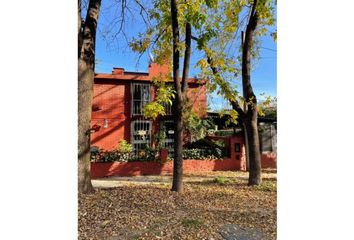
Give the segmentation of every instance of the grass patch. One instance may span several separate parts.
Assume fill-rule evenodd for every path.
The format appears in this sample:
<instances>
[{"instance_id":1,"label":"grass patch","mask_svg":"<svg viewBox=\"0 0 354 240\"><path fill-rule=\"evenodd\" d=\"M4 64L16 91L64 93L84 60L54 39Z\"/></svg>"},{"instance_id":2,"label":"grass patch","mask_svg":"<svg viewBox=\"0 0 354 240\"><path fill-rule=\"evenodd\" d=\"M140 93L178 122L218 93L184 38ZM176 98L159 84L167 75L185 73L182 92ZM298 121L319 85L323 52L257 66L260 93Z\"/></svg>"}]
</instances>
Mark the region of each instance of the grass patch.
<instances>
[{"instance_id":1,"label":"grass patch","mask_svg":"<svg viewBox=\"0 0 354 240\"><path fill-rule=\"evenodd\" d=\"M181 221L183 227L188 227L186 228L195 227L193 228L203 225L204 222L202 220L198 219L184 219L183 221L182 219L182 223Z\"/></svg>"},{"instance_id":2,"label":"grass patch","mask_svg":"<svg viewBox=\"0 0 354 240\"><path fill-rule=\"evenodd\" d=\"M275 182L265 181L266 182L262 182L260 185L256 186L255 187L256 190L261 191L272 192L276 192L276 184Z\"/></svg>"},{"instance_id":3,"label":"grass patch","mask_svg":"<svg viewBox=\"0 0 354 240\"><path fill-rule=\"evenodd\" d=\"M228 183L232 183L231 182L229 179L221 177L217 177L213 179L213 182L221 185L224 185Z\"/></svg>"}]
</instances>

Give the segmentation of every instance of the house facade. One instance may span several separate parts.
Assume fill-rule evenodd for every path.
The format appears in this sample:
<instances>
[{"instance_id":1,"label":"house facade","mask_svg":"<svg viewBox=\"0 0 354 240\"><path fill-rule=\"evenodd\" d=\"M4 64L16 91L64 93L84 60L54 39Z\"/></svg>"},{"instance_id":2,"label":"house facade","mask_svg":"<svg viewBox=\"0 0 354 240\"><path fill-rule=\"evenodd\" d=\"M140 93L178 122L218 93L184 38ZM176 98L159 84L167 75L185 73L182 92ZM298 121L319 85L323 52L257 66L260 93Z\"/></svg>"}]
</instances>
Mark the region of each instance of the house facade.
<instances>
[{"instance_id":1,"label":"house facade","mask_svg":"<svg viewBox=\"0 0 354 240\"><path fill-rule=\"evenodd\" d=\"M172 110L170 106L166 106L167 115L159 117L156 121L144 118L143 113L143 108L148 102L153 101L156 95L156 90L152 79L162 77L170 79L170 70L167 65L159 65L156 63L149 63L148 72L129 72L124 70L124 68L113 68L112 74L96 74L94 81L93 98L91 122L91 145L96 146L104 150L112 150L117 148L119 141L123 139L132 144L135 154L147 145L153 144L153 137L160 131L165 131L166 135L164 142L165 147L173 151L173 142L174 128ZM187 82L188 84L187 95L192 105L192 110L201 117L206 116L207 104L206 88L205 83L196 78L189 78ZM168 80L172 85L172 80Z\"/></svg>"}]
</instances>

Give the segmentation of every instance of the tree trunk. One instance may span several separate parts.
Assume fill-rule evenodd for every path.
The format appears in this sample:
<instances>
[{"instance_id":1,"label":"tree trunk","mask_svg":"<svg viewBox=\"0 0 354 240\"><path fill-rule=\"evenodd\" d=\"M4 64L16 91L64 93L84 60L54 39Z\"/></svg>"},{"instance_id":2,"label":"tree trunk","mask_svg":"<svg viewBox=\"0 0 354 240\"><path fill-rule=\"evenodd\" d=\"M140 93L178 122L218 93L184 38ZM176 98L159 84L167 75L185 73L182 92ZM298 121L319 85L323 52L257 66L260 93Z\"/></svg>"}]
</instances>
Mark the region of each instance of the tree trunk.
<instances>
[{"instance_id":1,"label":"tree trunk","mask_svg":"<svg viewBox=\"0 0 354 240\"><path fill-rule=\"evenodd\" d=\"M79 45L78 68L78 189L79 193L90 193L94 191L91 181L90 162L90 125L92 105L94 74L95 48L95 44L97 24L101 2L101 0L90 0L88 9L84 25L82 28L79 22L79 35L78 39ZM80 1L78 6L80 7ZM79 12L80 15L80 8Z\"/></svg>"},{"instance_id":2,"label":"tree trunk","mask_svg":"<svg viewBox=\"0 0 354 240\"><path fill-rule=\"evenodd\" d=\"M94 191L93 187L91 183L90 160L90 124L92 104L93 82L94 75L92 67L88 66L84 61L80 59L79 62L79 73L78 96L78 158L78 178L79 176L78 183L79 192L84 193L90 193Z\"/></svg>"},{"instance_id":3,"label":"tree trunk","mask_svg":"<svg viewBox=\"0 0 354 240\"><path fill-rule=\"evenodd\" d=\"M174 154L174 161L173 178L172 191L182 192L183 188L183 181L182 183L183 175L183 160L182 156L183 146L183 139L182 116L182 103L183 101L181 88L181 84L179 80L179 61L180 53L178 49L179 39L179 26L177 16L178 18L177 1L175 0L171 0L171 14L173 37L173 75L174 85L176 93L175 102L175 112L174 110L175 117Z\"/></svg>"},{"instance_id":4,"label":"tree trunk","mask_svg":"<svg viewBox=\"0 0 354 240\"><path fill-rule=\"evenodd\" d=\"M246 162L246 171L249 171L249 148L248 143L249 145L247 132L246 127L246 126L244 123L242 124L244 133L245 145Z\"/></svg>"},{"instance_id":5,"label":"tree trunk","mask_svg":"<svg viewBox=\"0 0 354 240\"><path fill-rule=\"evenodd\" d=\"M183 191L183 160L182 156L183 150L183 136L182 115L182 100L183 99L178 96L176 96L175 119L175 135L174 142L175 140L174 149L174 161L173 178L172 191L181 192Z\"/></svg>"},{"instance_id":6,"label":"tree trunk","mask_svg":"<svg viewBox=\"0 0 354 240\"><path fill-rule=\"evenodd\" d=\"M249 176L248 185L259 185L261 182L261 159L259 147L258 125L257 124L257 111L252 109L253 110L249 110L248 114L250 115L250 118L245 121L246 131L248 143L249 155Z\"/></svg>"},{"instance_id":7,"label":"tree trunk","mask_svg":"<svg viewBox=\"0 0 354 240\"><path fill-rule=\"evenodd\" d=\"M248 24L247 24L245 36L243 44L242 59L242 76L243 94L246 101L244 112L246 113L244 118L242 119L246 127L248 145L249 157L249 180L248 185L257 185L261 183L261 163L259 145L259 140L257 122L257 99L253 91L250 78L251 52L253 41L253 37L259 20L258 15L257 8L257 0L254 0Z\"/></svg>"}]
</instances>

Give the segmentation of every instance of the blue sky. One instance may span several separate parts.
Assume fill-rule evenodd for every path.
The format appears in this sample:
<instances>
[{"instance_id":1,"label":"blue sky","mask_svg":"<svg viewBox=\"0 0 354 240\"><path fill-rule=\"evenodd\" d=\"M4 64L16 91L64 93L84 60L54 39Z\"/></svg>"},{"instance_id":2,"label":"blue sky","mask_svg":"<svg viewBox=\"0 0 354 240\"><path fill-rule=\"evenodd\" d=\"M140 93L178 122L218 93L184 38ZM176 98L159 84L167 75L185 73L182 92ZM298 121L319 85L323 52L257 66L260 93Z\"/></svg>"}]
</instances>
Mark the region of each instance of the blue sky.
<instances>
[{"instance_id":1,"label":"blue sky","mask_svg":"<svg viewBox=\"0 0 354 240\"><path fill-rule=\"evenodd\" d=\"M133 52L129 47L123 35L118 36L118 39L112 43L108 42L104 37L106 31L112 17L115 14L107 4L108 1L103 1L103 4L98 27L96 49L96 57L97 61L96 68L96 72L101 73L111 73L113 67L122 67L127 71L134 71L147 72L149 58L147 53L141 56L139 60L139 54ZM261 93L272 96L276 96L276 59L277 55L276 48L277 48L276 44L270 36L266 36L261 38L260 58L251 75L251 79L255 93L259 99L262 99ZM143 31L141 22L138 17L129 15L126 18L129 19L124 27L127 39L137 35L140 31ZM213 110L218 110L224 108L229 108L228 104L222 97L212 93L208 98L209 107ZM197 52L195 51L195 56L191 55L191 67L190 76L195 76L198 74L198 70L191 68L197 61Z\"/></svg>"}]
</instances>

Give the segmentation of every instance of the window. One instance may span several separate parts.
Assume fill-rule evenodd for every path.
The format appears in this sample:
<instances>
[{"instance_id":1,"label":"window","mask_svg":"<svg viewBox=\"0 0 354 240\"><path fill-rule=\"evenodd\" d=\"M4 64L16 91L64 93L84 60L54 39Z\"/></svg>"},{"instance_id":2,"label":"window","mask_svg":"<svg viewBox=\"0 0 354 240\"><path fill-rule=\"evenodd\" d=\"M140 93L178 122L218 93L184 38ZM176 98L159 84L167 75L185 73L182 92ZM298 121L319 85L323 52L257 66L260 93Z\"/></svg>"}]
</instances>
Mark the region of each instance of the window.
<instances>
[{"instance_id":1,"label":"window","mask_svg":"<svg viewBox=\"0 0 354 240\"><path fill-rule=\"evenodd\" d=\"M172 105L165 103L163 103L163 107L164 105L166 115L173 115L174 109L174 99L170 99L172 100ZM172 87L173 90L174 88L174 87L172 83L168 83L166 84L168 87Z\"/></svg>"},{"instance_id":2,"label":"window","mask_svg":"<svg viewBox=\"0 0 354 240\"><path fill-rule=\"evenodd\" d=\"M172 112L173 108L173 105L167 104L168 103L163 103L163 107L164 105L166 115L172 115L173 114L173 110Z\"/></svg>"},{"instance_id":3,"label":"window","mask_svg":"<svg viewBox=\"0 0 354 240\"><path fill-rule=\"evenodd\" d=\"M142 115L144 106L149 102L150 102L150 84L148 83L132 83L132 111L133 115Z\"/></svg>"},{"instance_id":4,"label":"window","mask_svg":"<svg viewBox=\"0 0 354 240\"><path fill-rule=\"evenodd\" d=\"M165 138L163 143L163 147L167 148L169 153L169 157L173 157L174 149L174 124L173 120L164 120L166 121L161 121L160 127L160 131L166 132L165 133Z\"/></svg>"},{"instance_id":5,"label":"window","mask_svg":"<svg viewBox=\"0 0 354 240\"><path fill-rule=\"evenodd\" d=\"M151 121L141 120L137 120L132 122L131 133L131 137L132 141L131 141L134 153L138 154L140 150L145 149L146 145L150 146L151 140Z\"/></svg>"}]
</instances>

